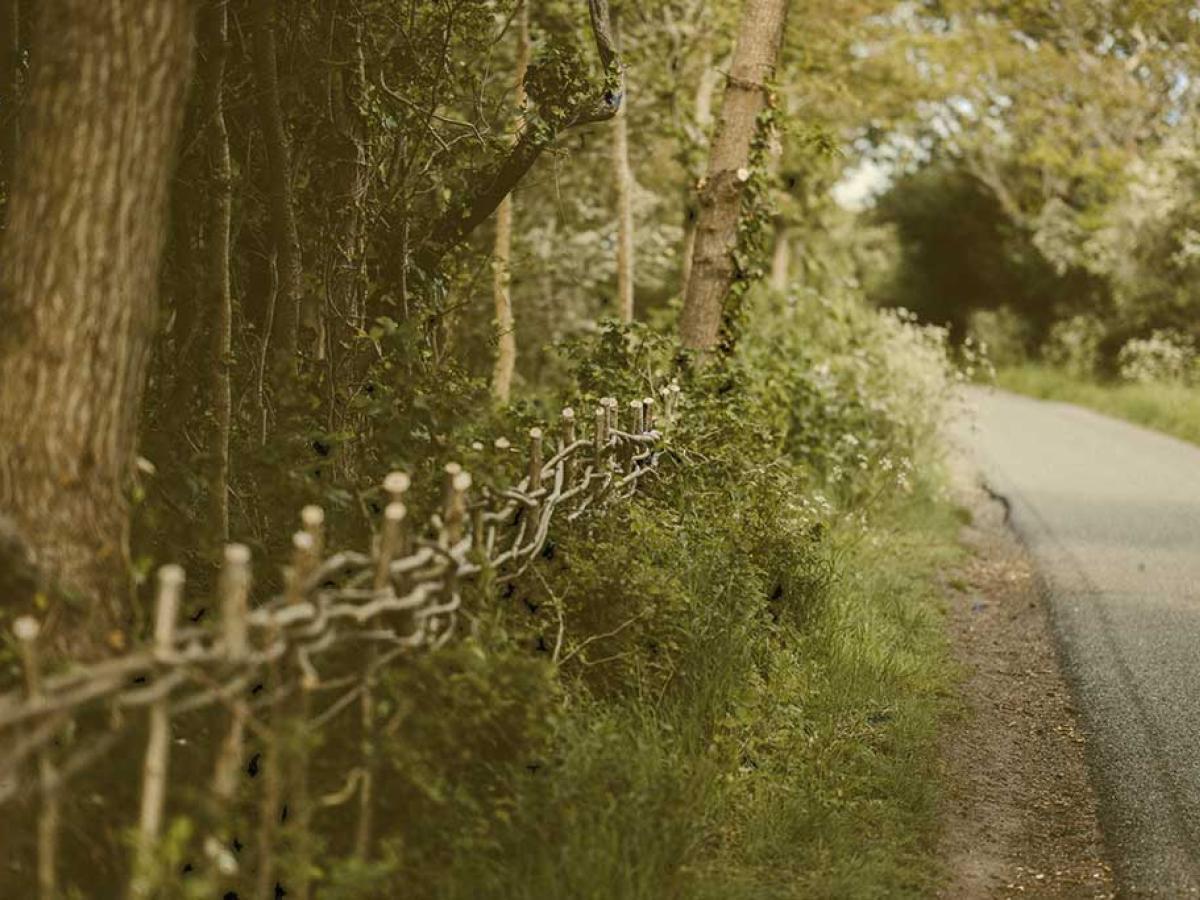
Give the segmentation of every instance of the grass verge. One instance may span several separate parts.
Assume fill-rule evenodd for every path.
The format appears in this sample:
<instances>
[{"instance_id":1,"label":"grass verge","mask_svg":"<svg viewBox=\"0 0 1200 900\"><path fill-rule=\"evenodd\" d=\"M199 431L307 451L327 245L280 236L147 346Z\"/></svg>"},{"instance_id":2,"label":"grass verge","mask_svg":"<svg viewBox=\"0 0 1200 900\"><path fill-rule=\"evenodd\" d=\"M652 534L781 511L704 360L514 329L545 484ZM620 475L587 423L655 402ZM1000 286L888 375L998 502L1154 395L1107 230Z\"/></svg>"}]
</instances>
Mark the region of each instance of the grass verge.
<instances>
[{"instance_id":1,"label":"grass verge","mask_svg":"<svg viewBox=\"0 0 1200 900\"><path fill-rule=\"evenodd\" d=\"M802 617L781 616L775 627L762 629L748 669L735 657L745 638L725 639L731 625L715 617L702 649L664 695L577 703L559 724L555 755L543 767L515 767L506 780L513 794L500 812L503 827L485 826L476 845L432 881L440 897L738 900L779 898L928 896L942 877L937 859L938 731L955 701L937 576L961 557L956 535L960 521L946 503L922 493L897 499L867 527L860 520L832 526L823 544L833 575Z\"/></svg>"},{"instance_id":2,"label":"grass verge","mask_svg":"<svg viewBox=\"0 0 1200 900\"><path fill-rule=\"evenodd\" d=\"M518 580L472 600L473 640L390 674L382 686L393 724L381 749L381 857L373 870L347 861L327 878L325 897L383 897L402 884L408 897L603 900L768 900L772 898L928 896L942 877L937 858L939 725L955 704L938 577L957 558L957 517L940 496L937 432L953 387L943 335L850 302L821 305L786 305L754 320L779 323L745 336L737 357L693 373L685 413L675 425L657 478L634 503L558 535L551 554ZM653 354L676 352L651 333L610 330L570 351L580 394L636 378ZM636 396L638 381L618 391Z\"/></svg>"},{"instance_id":3,"label":"grass verge","mask_svg":"<svg viewBox=\"0 0 1200 900\"><path fill-rule=\"evenodd\" d=\"M997 375L997 384L1002 388L1030 396L1073 403L1195 443L1200 445L1200 391L1188 386L1165 384L1100 383L1079 378L1052 367L1032 363L1000 370Z\"/></svg>"},{"instance_id":4,"label":"grass verge","mask_svg":"<svg viewBox=\"0 0 1200 900\"><path fill-rule=\"evenodd\" d=\"M693 892L696 897L879 897L928 896L941 874L932 853L937 830L938 773L936 740L940 724L951 708L953 679L943 626L937 574L954 564L961 552L955 537L960 523L947 506L925 497L899 504L865 532L847 530L834 536L839 574L820 616L794 640L774 647L768 678L753 691L743 732L748 762L730 780L718 799L716 821L725 821L724 839L706 866L707 889Z\"/></svg>"}]
</instances>

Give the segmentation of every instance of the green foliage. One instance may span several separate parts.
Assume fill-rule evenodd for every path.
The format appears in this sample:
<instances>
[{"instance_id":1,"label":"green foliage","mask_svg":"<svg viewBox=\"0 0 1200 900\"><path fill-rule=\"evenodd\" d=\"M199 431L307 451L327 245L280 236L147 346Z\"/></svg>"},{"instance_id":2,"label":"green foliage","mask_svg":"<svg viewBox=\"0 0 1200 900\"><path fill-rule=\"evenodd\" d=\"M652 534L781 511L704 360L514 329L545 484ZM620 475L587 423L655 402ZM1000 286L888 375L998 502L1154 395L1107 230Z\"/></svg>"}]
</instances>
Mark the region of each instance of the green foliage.
<instances>
[{"instance_id":1,"label":"green foliage","mask_svg":"<svg viewBox=\"0 0 1200 900\"><path fill-rule=\"evenodd\" d=\"M411 897L795 897L810 891L892 894L926 889L936 873L929 852L934 793L929 776L945 672L929 571L947 560L952 521L928 493L936 482L935 439L952 386L943 332L918 327L906 317L872 312L847 296L810 309L754 294L752 323L733 358L697 371L676 370L674 343L649 327L607 323L593 335L568 341L558 352L563 395L582 410L601 394L645 395L674 375L684 382L684 402L653 481L643 482L637 502L553 531L547 557L508 587L486 589L470 599L473 638L390 671L379 687L381 857L369 865L332 859L322 864L338 897L369 897L403 888ZM849 850L866 828L875 839L866 858Z\"/></svg>"},{"instance_id":2,"label":"green foliage","mask_svg":"<svg viewBox=\"0 0 1200 900\"><path fill-rule=\"evenodd\" d=\"M1012 221L996 197L960 166L938 163L901 178L881 201L873 216L895 228L901 254L891 278L874 289L877 304L910 308L927 321L949 325L960 340L968 332L968 321L973 311L1007 309L1029 323L1031 350L1056 320L1086 309L1094 311L1109 306L1110 286L1080 265L1058 267L1037 247L1029 230Z\"/></svg>"},{"instance_id":3,"label":"green foliage","mask_svg":"<svg viewBox=\"0 0 1200 900\"><path fill-rule=\"evenodd\" d=\"M585 51L576 39L555 43L543 48L530 65L524 82L525 90L542 120L553 129L568 123L582 103L593 97L595 92L590 79Z\"/></svg>"}]
</instances>

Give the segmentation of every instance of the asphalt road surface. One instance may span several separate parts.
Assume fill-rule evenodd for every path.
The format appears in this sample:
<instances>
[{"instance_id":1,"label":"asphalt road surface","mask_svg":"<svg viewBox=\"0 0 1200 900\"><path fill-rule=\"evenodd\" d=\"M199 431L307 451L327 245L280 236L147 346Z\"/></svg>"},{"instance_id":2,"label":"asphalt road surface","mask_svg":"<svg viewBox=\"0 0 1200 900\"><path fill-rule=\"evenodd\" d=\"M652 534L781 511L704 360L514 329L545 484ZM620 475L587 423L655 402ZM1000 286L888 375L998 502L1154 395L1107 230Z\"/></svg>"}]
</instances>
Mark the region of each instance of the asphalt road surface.
<instances>
[{"instance_id":1,"label":"asphalt road surface","mask_svg":"<svg viewBox=\"0 0 1200 900\"><path fill-rule=\"evenodd\" d=\"M971 393L977 412L965 438L977 460L987 487L1008 502L1011 524L1029 548L1048 596L1058 642L1089 739L1088 758L1100 800L1101 823L1123 895L1176 897L1200 895L1200 448L1069 404L1039 401L994 391Z\"/></svg>"}]
</instances>

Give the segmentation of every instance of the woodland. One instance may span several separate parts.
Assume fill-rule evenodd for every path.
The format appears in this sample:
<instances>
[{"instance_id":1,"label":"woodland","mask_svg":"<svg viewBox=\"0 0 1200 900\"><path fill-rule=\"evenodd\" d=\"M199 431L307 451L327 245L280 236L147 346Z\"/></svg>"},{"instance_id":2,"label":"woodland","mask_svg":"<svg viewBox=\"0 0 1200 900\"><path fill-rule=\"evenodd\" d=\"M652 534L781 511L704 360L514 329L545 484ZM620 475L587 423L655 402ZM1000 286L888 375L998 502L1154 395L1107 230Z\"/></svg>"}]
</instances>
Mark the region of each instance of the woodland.
<instances>
[{"instance_id":1,"label":"woodland","mask_svg":"<svg viewBox=\"0 0 1200 900\"><path fill-rule=\"evenodd\" d=\"M1196 67L1200 6L1162 0L232 0L3 0L0 4L0 543L0 801L39 820L39 829L1 825L0 895L183 897L748 897L925 895L937 884L935 739L950 686L929 575L953 556L954 513L946 499L942 433L962 382L1033 360L1090 378L1193 383L1200 288ZM509 574L474 556L453 634L384 667L364 643L332 651L321 681L366 671L349 714L317 715L299 656L265 665L256 685L305 684L273 704L233 700L206 712L116 725L118 704L73 708L70 722L17 711L46 691L148 647L167 565L187 572L180 614L213 636L234 560L253 559L250 610L300 594L298 550L365 548L381 572L375 592L403 593L389 571L394 473L403 473L413 538L453 546L464 514L445 498L499 496L520 480L533 492L577 433L556 431L568 406L585 438L610 396L621 405L612 467L647 472L625 498L547 527L531 565ZM116 748L61 789L47 787L102 726ZM175 744L167 803L147 819L146 783L163 784L154 737ZM218 809L205 798L215 755L241 773ZM320 508L318 549L295 538L301 508ZM545 456L525 457L533 428L546 430Z\"/></svg>"}]
</instances>

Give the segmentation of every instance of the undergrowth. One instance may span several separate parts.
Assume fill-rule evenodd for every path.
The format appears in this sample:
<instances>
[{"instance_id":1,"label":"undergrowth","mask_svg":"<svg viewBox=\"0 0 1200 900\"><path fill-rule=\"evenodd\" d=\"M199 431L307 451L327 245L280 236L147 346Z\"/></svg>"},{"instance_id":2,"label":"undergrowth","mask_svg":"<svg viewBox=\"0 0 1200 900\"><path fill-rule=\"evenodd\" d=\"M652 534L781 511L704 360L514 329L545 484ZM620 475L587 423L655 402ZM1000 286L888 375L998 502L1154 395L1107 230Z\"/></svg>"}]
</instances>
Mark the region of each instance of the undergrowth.
<instances>
[{"instance_id":1,"label":"undergrowth","mask_svg":"<svg viewBox=\"0 0 1200 900\"><path fill-rule=\"evenodd\" d=\"M936 804L935 737L950 685L932 574L953 556L955 522L941 499L938 432L953 390L943 334L845 300L809 307L763 297L735 358L688 375L682 419L671 434L659 477L637 503L555 536L550 556L510 589L476 597L474 638L448 655L393 674L389 686L397 708L385 765L384 865L335 864L327 897L407 896L437 898L665 898L870 897L926 894L939 876L932 852ZM674 369L671 344L651 329L611 326L562 350L565 392L584 405L602 392L635 393Z\"/></svg>"},{"instance_id":2,"label":"undergrowth","mask_svg":"<svg viewBox=\"0 0 1200 900\"><path fill-rule=\"evenodd\" d=\"M558 348L554 396L528 398L506 413L512 437L565 402L589 411L601 395L644 396L675 376L683 382L683 408L667 435L655 478L641 479L638 498L554 531L542 558L515 582L471 589L462 640L386 669L375 689L375 849L366 861L352 857L357 804L323 805L315 817L314 895L324 900L511 898L621 900L922 896L935 885L936 730L948 699L948 670L933 575L953 557L955 522L941 497L940 434L955 387L943 331L919 327L903 314L873 312L853 299L754 297L736 356L706 366L679 360L669 330L611 324ZM162 853L162 897L252 895L256 850L235 837L219 880L205 863L204 824L178 809ZM336 795L364 748L355 708L318 736L294 735L311 747L314 796ZM111 860L120 834L110 825L73 835L82 859ZM190 762L185 748L172 763L182 778L205 784L205 753ZM424 430L446 448L469 446L439 419ZM106 862L86 875L91 884L125 883L120 870ZM461 460L483 481L516 475L486 469L485 454ZM286 847L280 888L290 889ZM240 804L253 813L256 788ZM186 746L209 746L199 733Z\"/></svg>"}]
</instances>

